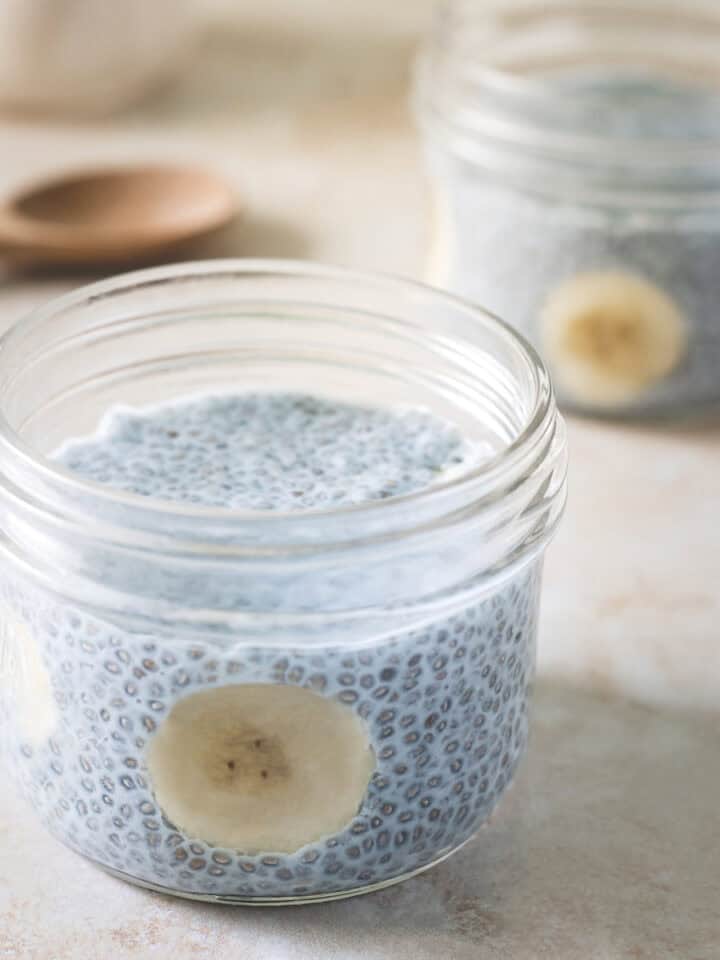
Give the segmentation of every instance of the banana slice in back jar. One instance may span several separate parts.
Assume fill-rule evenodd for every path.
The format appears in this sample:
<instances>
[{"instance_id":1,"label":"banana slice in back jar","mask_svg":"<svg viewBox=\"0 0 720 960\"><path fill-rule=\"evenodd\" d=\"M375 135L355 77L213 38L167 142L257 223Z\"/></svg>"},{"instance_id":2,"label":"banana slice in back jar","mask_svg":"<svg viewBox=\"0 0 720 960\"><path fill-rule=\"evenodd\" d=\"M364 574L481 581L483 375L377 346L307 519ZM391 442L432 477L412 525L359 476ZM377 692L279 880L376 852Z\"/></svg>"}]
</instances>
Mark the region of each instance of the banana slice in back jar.
<instances>
[{"instance_id":1,"label":"banana slice in back jar","mask_svg":"<svg viewBox=\"0 0 720 960\"><path fill-rule=\"evenodd\" d=\"M555 289L547 300L541 314L541 334L542 348L558 385L570 400L594 406L617 406L634 400L645 390L668 376L680 363L685 353L687 340L687 322L678 305L660 288L637 275L620 272L580 273Z\"/></svg>"}]
</instances>

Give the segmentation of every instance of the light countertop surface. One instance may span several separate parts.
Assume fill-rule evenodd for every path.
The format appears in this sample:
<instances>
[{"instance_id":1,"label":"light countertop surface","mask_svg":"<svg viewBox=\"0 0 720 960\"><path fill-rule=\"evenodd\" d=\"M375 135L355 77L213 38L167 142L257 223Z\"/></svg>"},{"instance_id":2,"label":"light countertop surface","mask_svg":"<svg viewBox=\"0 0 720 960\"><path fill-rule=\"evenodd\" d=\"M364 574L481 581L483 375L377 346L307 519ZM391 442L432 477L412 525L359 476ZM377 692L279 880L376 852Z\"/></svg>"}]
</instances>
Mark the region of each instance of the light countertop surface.
<instances>
[{"instance_id":1,"label":"light countertop surface","mask_svg":"<svg viewBox=\"0 0 720 960\"><path fill-rule=\"evenodd\" d=\"M565 521L548 554L542 610L535 737L524 775L492 825L451 861L400 887L354 901L292 910L234 910L170 901L112 880L43 835L10 790L0 792L0 960L66 960L224 956L246 960L485 958L576 960L719 960L720 943L720 427L624 427L570 420L570 494ZM0 122L0 191L64 165L172 158L205 163L227 176L237 188L244 212L234 227L186 253L186 258L216 255L303 257L421 277L428 236L427 202L420 153L407 108L408 61L431 4L426 0L352 5L271 0L258 11L215 0L215 18L181 80L125 114L102 121ZM2 275L0 268L0 324L7 325L34 305L95 276Z\"/></svg>"}]
</instances>

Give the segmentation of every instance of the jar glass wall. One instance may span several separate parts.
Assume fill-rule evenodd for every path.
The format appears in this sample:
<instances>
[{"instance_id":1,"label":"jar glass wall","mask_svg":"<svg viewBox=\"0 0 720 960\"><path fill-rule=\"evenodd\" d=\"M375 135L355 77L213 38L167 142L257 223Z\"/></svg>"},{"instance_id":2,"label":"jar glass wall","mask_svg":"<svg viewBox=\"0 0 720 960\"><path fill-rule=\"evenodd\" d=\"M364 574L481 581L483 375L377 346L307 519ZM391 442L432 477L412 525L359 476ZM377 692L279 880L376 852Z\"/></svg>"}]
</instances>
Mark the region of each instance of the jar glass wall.
<instances>
[{"instance_id":1,"label":"jar glass wall","mask_svg":"<svg viewBox=\"0 0 720 960\"><path fill-rule=\"evenodd\" d=\"M0 358L0 490L3 628L6 649L2 728L6 756L23 791L53 833L77 851L127 879L176 894L235 902L288 902L348 895L401 879L449 855L488 817L511 781L526 744L542 554L562 511L565 487L565 438L546 373L532 349L498 320L463 302L411 283L292 263L227 261L144 271L87 287L36 312L6 335ZM234 510L143 497L81 478L49 456L65 441L93 431L109 408L165 402L200 391L239 391L295 390L334 400L423 407L448 420L487 451L481 463L416 492L375 502L294 512ZM238 827L212 799L215 786L234 774L235 761L208 767L219 738L232 736L242 756L256 748L265 760L255 772L274 783L267 819L246 842L250 807ZM227 727L241 698L252 715L241 739ZM244 737L271 713L279 726Z\"/></svg>"},{"instance_id":2,"label":"jar glass wall","mask_svg":"<svg viewBox=\"0 0 720 960\"><path fill-rule=\"evenodd\" d=\"M481 302L524 332L539 348L550 369L561 401L574 409L607 415L670 415L717 410L720 400L720 324L715 307L720 291L720 65L717 58L720 12L712 2L562 0L549 5L526 0L499 0L478 4L459 1L444 4L417 67L416 110L425 137L436 202L430 275L434 282Z\"/></svg>"}]
</instances>

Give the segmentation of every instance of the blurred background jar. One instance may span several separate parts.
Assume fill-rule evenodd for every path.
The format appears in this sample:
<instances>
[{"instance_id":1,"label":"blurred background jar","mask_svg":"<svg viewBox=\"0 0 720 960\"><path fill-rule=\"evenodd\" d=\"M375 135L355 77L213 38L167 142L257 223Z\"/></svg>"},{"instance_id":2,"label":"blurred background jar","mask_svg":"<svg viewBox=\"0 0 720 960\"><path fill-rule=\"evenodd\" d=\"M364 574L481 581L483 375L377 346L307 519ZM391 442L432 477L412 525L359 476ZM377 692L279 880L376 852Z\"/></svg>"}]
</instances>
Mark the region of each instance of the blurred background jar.
<instances>
[{"instance_id":1,"label":"blurred background jar","mask_svg":"<svg viewBox=\"0 0 720 960\"><path fill-rule=\"evenodd\" d=\"M195 32L196 18L194 0L11 0L0 0L0 109L4 112L44 114L95 114L109 112L137 99L182 67Z\"/></svg>"},{"instance_id":2,"label":"blurred background jar","mask_svg":"<svg viewBox=\"0 0 720 960\"><path fill-rule=\"evenodd\" d=\"M592 0L487 0L443 3L417 66L415 100L436 195L429 279L481 303L516 325L534 340L551 369L561 402L580 412L625 416L662 416L720 409L720 7L715 0Z\"/></svg>"}]
</instances>

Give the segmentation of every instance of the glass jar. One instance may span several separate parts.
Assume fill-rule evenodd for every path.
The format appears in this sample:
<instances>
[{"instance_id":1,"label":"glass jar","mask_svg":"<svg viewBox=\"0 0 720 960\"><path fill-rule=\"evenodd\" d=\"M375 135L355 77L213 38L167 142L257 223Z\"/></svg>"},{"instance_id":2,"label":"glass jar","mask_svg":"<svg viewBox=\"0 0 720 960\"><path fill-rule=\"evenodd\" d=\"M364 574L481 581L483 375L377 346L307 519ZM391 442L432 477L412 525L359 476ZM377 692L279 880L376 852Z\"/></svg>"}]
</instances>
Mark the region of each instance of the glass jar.
<instances>
[{"instance_id":1,"label":"glass jar","mask_svg":"<svg viewBox=\"0 0 720 960\"><path fill-rule=\"evenodd\" d=\"M581 412L623 416L661 416L717 410L720 399L720 325L716 307L720 294L720 10L714 0L561 0L549 4L527 0L487 0L483 4L458 0L444 4L418 62L415 99L437 197L430 272L431 281L480 302L525 333L537 346L550 369L561 403Z\"/></svg>"},{"instance_id":2,"label":"glass jar","mask_svg":"<svg viewBox=\"0 0 720 960\"><path fill-rule=\"evenodd\" d=\"M305 264L220 260L144 271L93 284L38 310L6 334L0 354L0 515L2 519L1 597L5 671L2 728L9 765L46 826L63 842L118 876L167 893L237 903L280 903L345 896L403 879L449 855L471 836L507 790L526 744L542 553L563 511L566 443L548 378L533 349L499 321L475 307L416 284ZM418 492L356 506L291 512L241 511L154 500L81 479L48 456L65 440L91 432L109 407L170 400L202 389L235 390L294 389L340 400L425 406L487 446L485 462ZM250 683L330 702L353 715L371 750L372 766L354 815L335 832L287 851L232 849L184 831L166 815L146 758L178 702ZM187 757L189 782L204 776Z\"/></svg>"}]
</instances>

